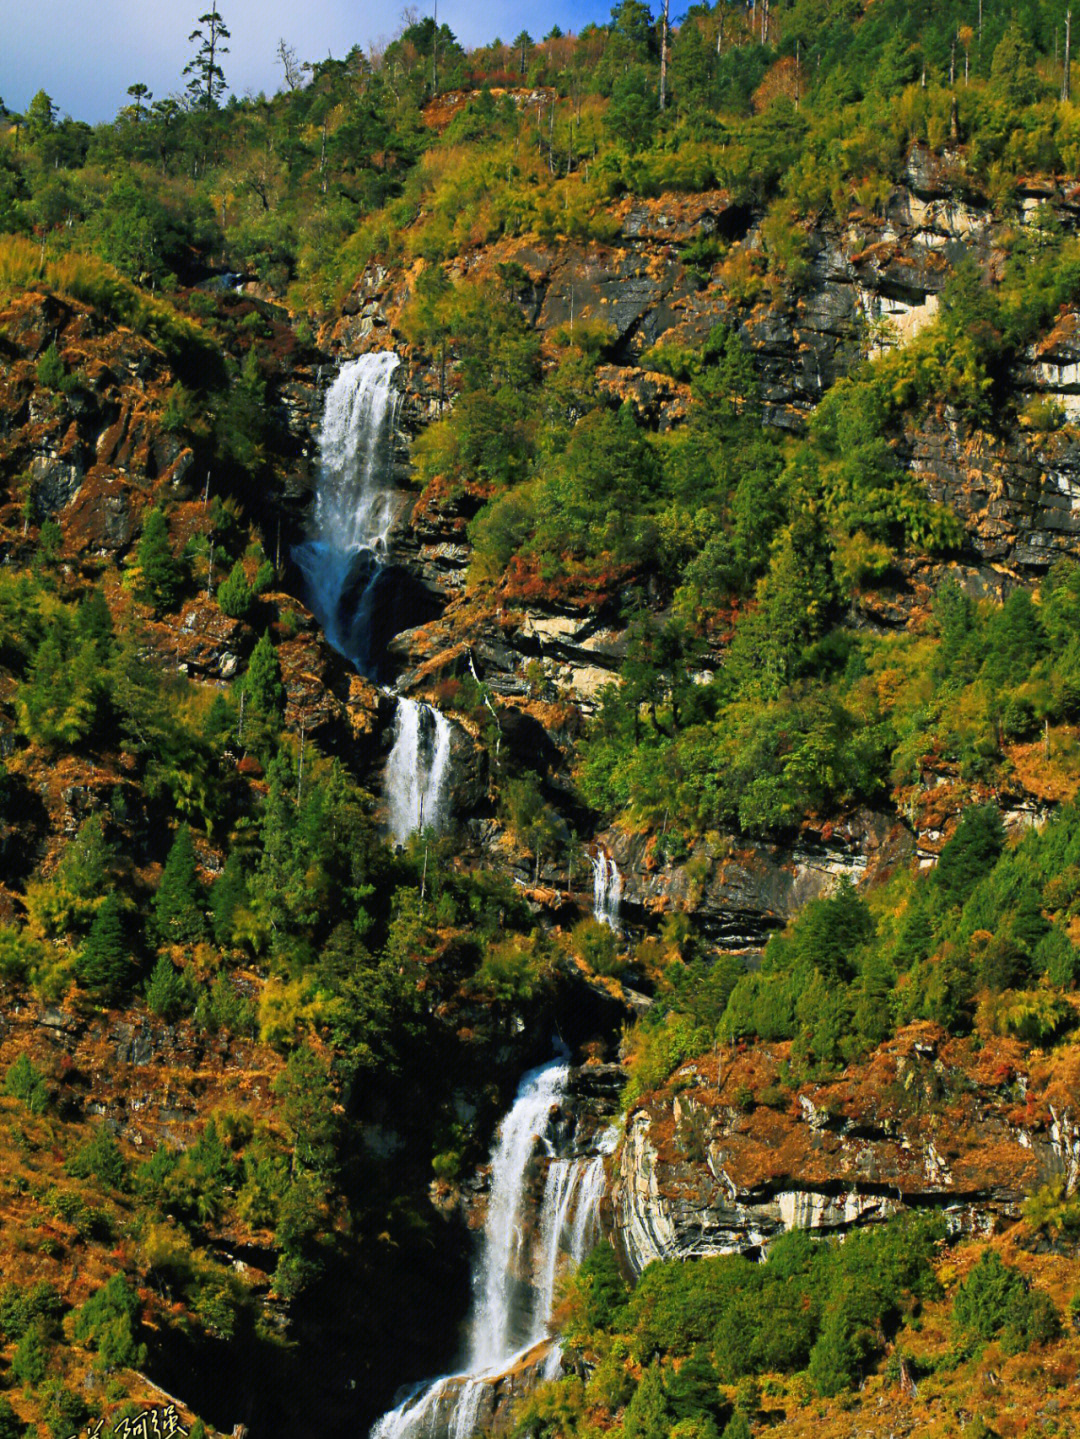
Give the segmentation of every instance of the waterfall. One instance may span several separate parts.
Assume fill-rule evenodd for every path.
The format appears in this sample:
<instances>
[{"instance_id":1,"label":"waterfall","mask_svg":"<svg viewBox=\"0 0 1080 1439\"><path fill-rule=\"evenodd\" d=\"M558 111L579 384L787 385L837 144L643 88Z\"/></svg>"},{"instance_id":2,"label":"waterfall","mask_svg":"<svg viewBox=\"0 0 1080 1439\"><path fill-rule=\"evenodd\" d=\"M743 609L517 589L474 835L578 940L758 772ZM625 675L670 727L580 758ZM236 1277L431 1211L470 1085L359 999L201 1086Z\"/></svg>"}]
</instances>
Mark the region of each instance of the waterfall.
<instances>
[{"instance_id":1,"label":"waterfall","mask_svg":"<svg viewBox=\"0 0 1080 1439\"><path fill-rule=\"evenodd\" d=\"M330 643L365 675L373 669L370 641L371 608L376 580L387 556L387 537L393 514L392 489L389 478L395 418L400 398L391 381L400 360L390 351L361 356L343 365L327 393L320 442L320 460L310 538L292 551L306 581L309 603Z\"/></svg>"},{"instance_id":2,"label":"waterfall","mask_svg":"<svg viewBox=\"0 0 1080 1439\"><path fill-rule=\"evenodd\" d=\"M292 551L305 580L309 604L330 643L364 675L375 678L379 657L373 646L373 621L379 598L379 579L386 571L389 532L395 511L391 470L394 429L400 397L392 382L400 360L391 351L366 354L343 365L327 392L320 441L320 460L310 538ZM389 825L394 841L401 843L422 824L438 828L445 817L449 776L451 728L448 720L431 706L398 697L393 744L386 771Z\"/></svg>"},{"instance_id":3,"label":"waterfall","mask_svg":"<svg viewBox=\"0 0 1080 1439\"><path fill-rule=\"evenodd\" d=\"M619 919L622 888L622 879L615 860L603 850L598 848L595 856L589 855L594 875L594 917L617 932L620 927Z\"/></svg>"},{"instance_id":4,"label":"waterfall","mask_svg":"<svg viewBox=\"0 0 1080 1439\"><path fill-rule=\"evenodd\" d=\"M609 1152L614 1130L600 1140L600 1154L584 1159L549 1159L535 1240L530 1246L527 1206L530 1177L539 1141L550 1149L546 1136L552 1111L564 1098L569 1068L560 1058L526 1074L497 1135L491 1159L491 1189L479 1260L475 1272L466 1371L411 1389L397 1407L381 1417L371 1432L371 1439L469 1439L482 1424L483 1407L492 1394L491 1381L512 1366L516 1359L546 1338L561 1260L580 1262L595 1236L599 1203L604 1187L604 1153ZM554 1372L558 1372L558 1347L553 1350Z\"/></svg>"},{"instance_id":5,"label":"waterfall","mask_svg":"<svg viewBox=\"0 0 1080 1439\"><path fill-rule=\"evenodd\" d=\"M451 727L449 721L434 707L404 698L399 698L395 722L394 743L386 768L386 784L391 834L396 842L403 843L409 834L422 827L439 828L443 819L450 758Z\"/></svg>"}]
</instances>

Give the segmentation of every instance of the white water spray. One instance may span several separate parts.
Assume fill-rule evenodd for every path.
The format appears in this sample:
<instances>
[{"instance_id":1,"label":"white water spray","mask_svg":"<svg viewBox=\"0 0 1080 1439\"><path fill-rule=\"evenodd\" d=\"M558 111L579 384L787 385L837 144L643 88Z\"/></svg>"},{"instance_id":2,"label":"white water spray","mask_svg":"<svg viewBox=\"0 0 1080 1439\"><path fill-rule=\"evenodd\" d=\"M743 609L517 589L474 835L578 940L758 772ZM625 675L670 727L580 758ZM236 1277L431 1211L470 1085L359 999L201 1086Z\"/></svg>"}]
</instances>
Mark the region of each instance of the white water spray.
<instances>
[{"instance_id":1,"label":"white water spray","mask_svg":"<svg viewBox=\"0 0 1080 1439\"><path fill-rule=\"evenodd\" d=\"M310 605L331 644L365 674L373 664L369 646L372 589L387 556L387 536L393 514L392 487L388 481L399 394L391 382L400 360L391 351L360 356L342 366L326 396L320 444L320 462L310 540L294 548L294 556L306 580Z\"/></svg>"},{"instance_id":2,"label":"white water spray","mask_svg":"<svg viewBox=\"0 0 1080 1439\"><path fill-rule=\"evenodd\" d=\"M372 644L373 617L378 598L378 581L388 559L388 537L395 509L391 470L395 423L400 397L392 382L400 361L391 351L364 355L343 365L327 393L320 442L320 464L310 538L292 552L306 580L310 606L330 643L363 674L373 678L379 661ZM446 815L449 785L451 725L434 707L399 697L394 731L395 737L386 772L389 824L394 841L401 843L420 826L439 828Z\"/></svg>"},{"instance_id":3,"label":"white water spray","mask_svg":"<svg viewBox=\"0 0 1080 1439\"><path fill-rule=\"evenodd\" d=\"M451 749L451 727L449 721L434 707L404 698L399 698L395 725L395 740L386 768L386 784L391 834L396 842L403 843L411 833L421 828L440 828L444 815Z\"/></svg>"},{"instance_id":4,"label":"white water spray","mask_svg":"<svg viewBox=\"0 0 1080 1439\"><path fill-rule=\"evenodd\" d=\"M414 1388L398 1406L383 1416L372 1430L371 1439L469 1439L482 1422L485 1400L491 1401L492 1381L547 1336L558 1273L565 1262L579 1263L596 1234L599 1203L604 1187L603 1153L610 1152L607 1133L600 1142L601 1153L590 1159L549 1160L535 1244L530 1246L527 1219L529 1181L539 1141L549 1148L546 1136L552 1111L563 1100L569 1070L565 1061L554 1060L524 1076L513 1106L501 1124L492 1156L490 1196L479 1264L476 1270L466 1372L441 1378L423 1388ZM545 1372L558 1372L559 1354L556 1346L546 1363Z\"/></svg>"},{"instance_id":5,"label":"white water spray","mask_svg":"<svg viewBox=\"0 0 1080 1439\"><path fill-rule=\"evenodd\" d=\"M622 879L615 860L601 849L597 849L595 856L589 855L594 875L594 918L617 932L620 928L620 911L622 888Z\"/></svg>"}]
</instances>

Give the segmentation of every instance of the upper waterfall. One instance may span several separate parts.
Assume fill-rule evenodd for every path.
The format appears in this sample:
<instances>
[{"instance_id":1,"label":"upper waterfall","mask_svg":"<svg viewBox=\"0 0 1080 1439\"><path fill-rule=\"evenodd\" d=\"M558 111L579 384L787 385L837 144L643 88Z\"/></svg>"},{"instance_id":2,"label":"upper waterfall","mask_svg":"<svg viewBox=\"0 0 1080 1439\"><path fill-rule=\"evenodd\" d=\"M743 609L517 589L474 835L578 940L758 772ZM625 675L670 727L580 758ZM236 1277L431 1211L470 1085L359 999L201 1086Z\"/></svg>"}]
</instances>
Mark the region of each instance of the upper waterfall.
<instances>
[{"instance_id":1,"label":"upper waterfall","mask_svg":"<svg viewBox=\"0 0 1080 1439\"><path fill-rule=\"evenodd\" d=\"M620 927L620 910L622 891L622 879L615 860L602 849L598 848L595 855L589 855L594 877L594 917L618 933Z\"/></svg>"},{"instance_id":2,"label":"upper waterfall","mask_svg":"<svg viewBox=\"0 0 1080 1439\"><path fill-rule=\"evenodd\" d=\"M388 574L388 538L395 511L392 465L395 425L400 396L392 381L400 362L396 354L386 351L364 355L343 364L327 393L320 439L320 462L309 538L292 552L305 579L309 604L330 643L369 679L377 679L381 654L377 640L379 612L389 592L380 580ZM391 835L399 844L420 826L438 828L445 817L451 754L451 725L433 706L399 698L392 749L387 766L386 783Z\"/></svg>"},{"instance_id":3,"label":"upper waterfall","mask_svg":"<svg viewBox=\"0 0 1080 1439\"><path fill-rule=\"evenodd\" d=\"M320 460L310 538L292 552L306 580L310 606L331 644L364 674L372 674L378 661L371 648L371 609L377 576L387 557L387 536L393 516L393 489L389 483L394 427L400 397L391 380L400 362L392 351L367 354L343 364L327 393L320 442Z\"/></svg>"}]
</instances>

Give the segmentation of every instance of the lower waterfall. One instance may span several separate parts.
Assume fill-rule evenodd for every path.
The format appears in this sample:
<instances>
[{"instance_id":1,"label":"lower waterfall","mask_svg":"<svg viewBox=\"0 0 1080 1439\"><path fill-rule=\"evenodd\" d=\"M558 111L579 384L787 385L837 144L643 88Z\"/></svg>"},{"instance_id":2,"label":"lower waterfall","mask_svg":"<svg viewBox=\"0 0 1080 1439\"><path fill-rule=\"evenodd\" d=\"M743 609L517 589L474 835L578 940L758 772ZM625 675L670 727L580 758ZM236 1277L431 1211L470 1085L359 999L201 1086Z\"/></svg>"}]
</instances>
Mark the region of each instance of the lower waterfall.
<instances>
[{"instance_id":1,"label":"lower waterfall","mask_svg":"<svg viewBox=\"0 0 1080 1439\"><path fill-rule=\"evenodd\" d=\"M403 843L413 831L429 827L439 830L444 819L451 753L451 726L446 717L432 706L399 696L397 703L393 746L386 766L386 785L389 827L395 843Z\"/></svg>"},{"instance_id":2,"label":"lower waterfall","mask_svg":"<svg viewBox=\"0 0 1080 1439\"><path fill-rule=\"evenodd\" d=\"M474 1292L465 1370L415 1387L371 1429L371 1439L469 1439L484 1422L485 1400L492 1397L492 1381L546 1337L561 1261L580 1262L597 1235L599 1203L604 1189L604 1158L615 1138L612 1131L602 1136L597 1154L587 1158L549 1160L534 1242L530 1246L527 1213L529 1182L538 1141L552 1154L547 1134L552 1111L564 1099L570 1065L557 1058L524 1075L512 1107L501 1124L492 1154L490 1196L478 1264L474 1273ZM559 1353L556 1345L545 1362L545 1377L558 1373Z\"/></svg>"}]
</instances>

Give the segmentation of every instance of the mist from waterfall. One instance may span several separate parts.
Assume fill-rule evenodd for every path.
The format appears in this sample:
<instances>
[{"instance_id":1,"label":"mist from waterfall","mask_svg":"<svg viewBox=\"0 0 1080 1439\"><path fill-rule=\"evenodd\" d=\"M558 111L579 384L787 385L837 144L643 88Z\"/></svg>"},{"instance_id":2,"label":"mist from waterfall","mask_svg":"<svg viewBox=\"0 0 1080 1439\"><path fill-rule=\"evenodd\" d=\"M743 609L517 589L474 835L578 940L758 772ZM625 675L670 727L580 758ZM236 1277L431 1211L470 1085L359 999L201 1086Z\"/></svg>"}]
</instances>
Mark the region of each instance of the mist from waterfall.
<instances>
[{"instance_id":1,"label":"mist from waterfall","mask_svg":"<svg viewBox=\"0 0 1080 1439\"><path fill-rule=\"evenodd\" d=\"M599 848L594 856L589 855L594 875L594 918L616 931L620 930L620 911L622 888L622 880L615 859Z\"/></svg>"},{"instance_id":2,"label":"mist from waterfall","mask_svg":"<svg viewBox=\"0 0 1080 1439\"><path fill-rule=\"evenodd\" d=\"M320 462L309 538L292 551L305 580L308 602L330 643L366 677L376 679L379 659L373 643L373 623L388 556L388 540L395 509L392 467L395 426L400 396L392 381L401 361L391 352L376 352L344 363L327 392L320 441ZM390 831L395 842L402 843L420 826L439 828L445 820L449 793L451 723L430 705L399 697L386 779Z\"/></svg>"},{"instance_id":3,"label":"mist from waterfall","mask_svg":"<svg viewBox=\"0 0 1080 1439\"><path fill-rule=\"evenodd\" d=\"M492 1153L490 1197L475 1278L465 1371L415 1387L372 1428L371 1439L469 1439L479 1425L492 1380L547 1336L559 1272L567 1262L579 1263L595 1239L604 1184L604 1156L615 1139L612 1130L601 1139L600 1153L585 1159L549 1159L534 1243L530 1245L528 1214L530 1183L539 1144L552 1154L547 1136L552 1112L565 1098L569 1065L559 1058L524 1075L513 1105L500 1126ZM546 1360L545 1374L557 1373L560 1355L556 1344Z\"/></svg>"}]
</instances>

